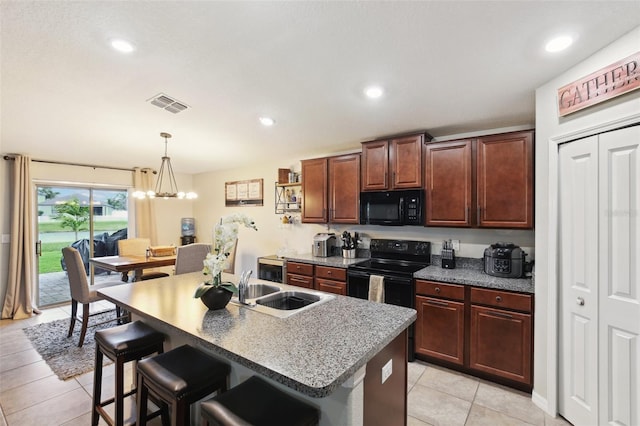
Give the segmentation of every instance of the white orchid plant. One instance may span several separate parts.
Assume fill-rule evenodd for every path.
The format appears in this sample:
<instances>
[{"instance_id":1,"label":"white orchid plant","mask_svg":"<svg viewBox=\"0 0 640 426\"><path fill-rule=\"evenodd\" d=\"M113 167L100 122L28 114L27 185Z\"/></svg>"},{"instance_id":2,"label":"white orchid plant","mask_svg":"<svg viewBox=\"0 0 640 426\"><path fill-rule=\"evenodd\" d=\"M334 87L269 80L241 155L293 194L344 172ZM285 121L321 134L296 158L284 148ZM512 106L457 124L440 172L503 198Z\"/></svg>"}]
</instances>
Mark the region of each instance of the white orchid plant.
<instances>
[{"instance_id":1,"label":"white orchid plant","mask_svg":"<svg viewBox=\"0 0 640 426\"><path fill-rule=\"evenodd\" d=\"M198 298L211 289L211 288L220 287L237 294L237 287L231 282L222 282L221 275L227 264L229 255L235 244L238 236L239 225L244 225L245 227L257 230L255 223L250 217L245 214L237 213L221 218L219 223L215 225L213 233L213 244L211 253L208 253L203 263L203 274L212 277L197 287L194 297Z\"/></svg>"}]
</instances>

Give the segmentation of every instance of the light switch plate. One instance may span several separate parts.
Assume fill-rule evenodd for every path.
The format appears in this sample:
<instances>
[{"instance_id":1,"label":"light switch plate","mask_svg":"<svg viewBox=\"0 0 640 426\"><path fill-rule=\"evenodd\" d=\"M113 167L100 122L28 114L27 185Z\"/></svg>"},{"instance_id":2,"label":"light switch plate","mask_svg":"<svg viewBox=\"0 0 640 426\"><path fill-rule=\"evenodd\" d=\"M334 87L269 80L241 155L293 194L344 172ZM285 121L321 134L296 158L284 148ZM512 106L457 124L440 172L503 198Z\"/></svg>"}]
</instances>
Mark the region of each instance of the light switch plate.
<instances>
[{"instance_id":1,"label":"light switch plate","mask_svg":"<svg viewBox=\"0 0 640 426\"><path fill-rule=\"evenodd\" d=\"M460 240L451 240L452 244L452 247L457 253L460 249Z\"/></svg>"},{"instance_id":2,"label":"light switch plate","mask_svg":"<svg viewBox=\"0 0 640 426\"><path fill-rule=\"evenodd\" d=\"M387 379L391 376L392 372L392 359L390 359L382 368L382 372L381 383L384 384Z\"/></svg>"},{"instance_id":3,"label":"light switch plate","mask_svg":"<svg viewBox=\"0 0 640 426\"><path fill-rule=\"evenodd\" d=\"M1 244L6 244L10 243L10 234L2 234Z\"/></svg>"}]
</instances>

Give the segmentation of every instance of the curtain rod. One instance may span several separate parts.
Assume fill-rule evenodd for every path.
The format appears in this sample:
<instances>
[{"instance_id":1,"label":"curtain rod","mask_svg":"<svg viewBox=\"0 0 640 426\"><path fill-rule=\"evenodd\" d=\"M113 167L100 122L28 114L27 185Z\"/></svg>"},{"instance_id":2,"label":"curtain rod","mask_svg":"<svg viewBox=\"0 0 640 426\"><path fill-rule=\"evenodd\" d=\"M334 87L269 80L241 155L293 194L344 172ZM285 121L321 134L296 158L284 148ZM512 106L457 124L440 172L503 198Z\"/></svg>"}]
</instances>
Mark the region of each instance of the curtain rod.
<instances>
[{"instance_id":1,"label":"curtain rod","mask_svg":"<svg viewBox=\"0 0 640 426\"><path fill-rule=\"evenodd\" d=\"M133 172L135 169L127 168L123 168L107 166L96 165L76 163L46 160L33 159L30 161L51 164L65 165L74 166L94 168L110 169L113 170L129 171ZM4 160L15 160L15 157L8 155L4 155ZM153 174L158 174L154 169ZM143 173L146 173L146 170L142 170Z\"/></svg>"}]
</instances>

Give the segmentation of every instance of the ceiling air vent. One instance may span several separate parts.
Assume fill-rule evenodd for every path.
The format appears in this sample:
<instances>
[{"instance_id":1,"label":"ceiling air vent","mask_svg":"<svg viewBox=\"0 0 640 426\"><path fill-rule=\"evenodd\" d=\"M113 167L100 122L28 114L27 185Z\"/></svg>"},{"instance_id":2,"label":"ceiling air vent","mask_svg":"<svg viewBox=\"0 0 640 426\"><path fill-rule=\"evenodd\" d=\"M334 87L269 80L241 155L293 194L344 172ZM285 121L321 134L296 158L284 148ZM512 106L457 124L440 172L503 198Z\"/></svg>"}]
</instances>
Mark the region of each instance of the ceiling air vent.
<instances>
[{"instance_id":1,"label":"ceiling air vent","mask_svg":"<svg viewBox=\"0 0 640 426\"><path fill-rule=\"evenodd\" d=\"M185 110L189 107L186 104L162 93L161 93L147 100L149 102L153 105L157 106L175 114Z\"/></svg>"}]
</instances>

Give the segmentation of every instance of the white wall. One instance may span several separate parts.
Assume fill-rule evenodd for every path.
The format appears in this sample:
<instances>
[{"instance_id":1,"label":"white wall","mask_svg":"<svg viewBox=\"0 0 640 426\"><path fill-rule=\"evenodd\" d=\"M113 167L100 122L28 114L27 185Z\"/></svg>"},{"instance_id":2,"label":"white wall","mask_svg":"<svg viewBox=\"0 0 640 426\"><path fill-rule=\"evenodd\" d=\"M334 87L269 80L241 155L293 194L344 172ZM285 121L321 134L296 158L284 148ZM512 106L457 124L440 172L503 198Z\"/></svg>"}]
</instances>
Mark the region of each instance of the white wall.
<instances>
[{"instance_id":1,"label":"white wall","mask_svg":"<svg viewBox=\"0 0 640 426\"><path fill-rule=\"evenodd\" d=\"M558 326L556 301L557 297L556 266L557 190L557 144L598 131L599 127L617 127L621 123L640 122L640 89L559 119L556 100L557 89L626 57L640 50L640 31L639 27L538 89L536 95L536 221L535 247L539 255L536 259L536 303L534 339L534 401L551 415L557 412L557 330Z\"/></svg>"}]
</instances>

